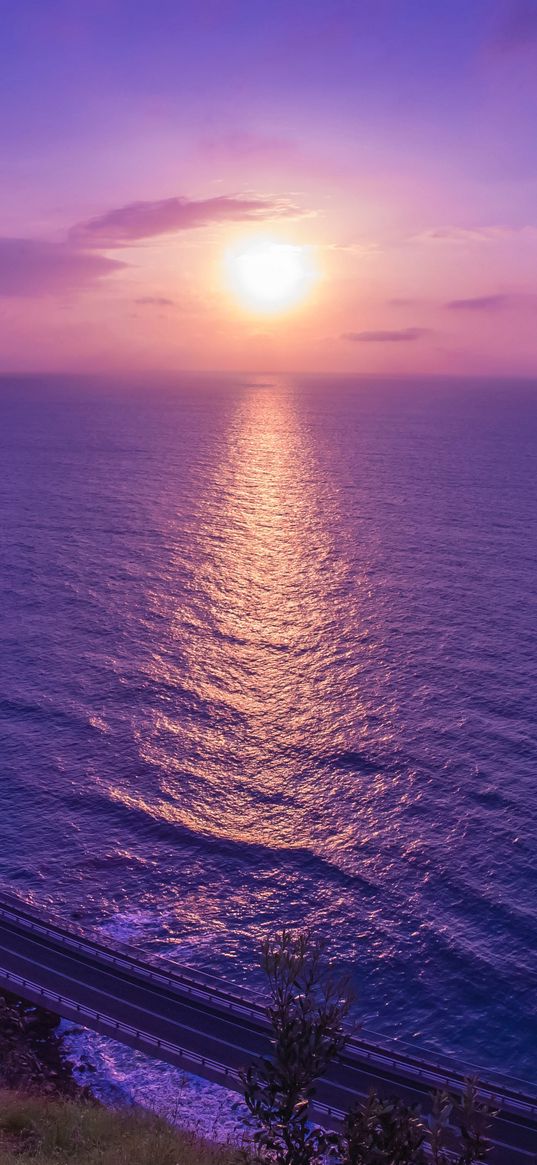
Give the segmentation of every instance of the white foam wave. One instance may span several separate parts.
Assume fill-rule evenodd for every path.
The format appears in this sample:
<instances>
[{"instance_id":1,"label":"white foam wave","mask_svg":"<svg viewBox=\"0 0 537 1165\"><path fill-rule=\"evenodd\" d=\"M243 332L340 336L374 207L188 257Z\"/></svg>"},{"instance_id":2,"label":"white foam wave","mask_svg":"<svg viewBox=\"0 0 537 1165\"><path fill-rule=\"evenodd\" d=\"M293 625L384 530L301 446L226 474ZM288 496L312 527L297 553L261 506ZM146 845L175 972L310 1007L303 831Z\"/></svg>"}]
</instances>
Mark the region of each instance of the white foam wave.
<instances>
[{"instance_id":1,"label":"white foam wave","mask_svg":"<svg viewBox=\"0 0 537 1165\"><path fill-rule=\"evenodd\" d=\"M63 1021L60 1027L66 1059L71 1063L76 1082L87 1087L97 1099L111 1106L137 1105L158 1113L175 1125L217 1142L243 1144L249 1140L249 1115L243 1102L235 1093L128 1048L106 1037Z\"/></svg>"}]
</instances>

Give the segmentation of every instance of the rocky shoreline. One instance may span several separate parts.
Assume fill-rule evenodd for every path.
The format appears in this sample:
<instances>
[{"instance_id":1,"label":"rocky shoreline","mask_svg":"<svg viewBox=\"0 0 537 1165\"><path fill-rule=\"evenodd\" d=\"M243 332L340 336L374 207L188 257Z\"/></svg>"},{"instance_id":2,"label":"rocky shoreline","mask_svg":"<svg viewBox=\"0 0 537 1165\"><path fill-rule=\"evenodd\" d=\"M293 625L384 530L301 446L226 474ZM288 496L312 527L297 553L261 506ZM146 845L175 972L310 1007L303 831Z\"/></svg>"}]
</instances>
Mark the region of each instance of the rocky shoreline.
<instances>
[{"instance_id":1,"label":"rocky shoreline","mask_svg":"<svg viewBox=\"0 0 537 1165\"><path fill-rule=\"evenodd\" d=\"M0 994L0 1085L7 1088L21 1089L27 1092L38 1091L76 1098L90 1098L89 1090L78 1084L71 1065L64 1055L62 1035L59 1030L60 1019L50 1012L31 1004L3 990Z\"/></svg>"},{"instance_id":2,"label":"rocky shoreline","mask_svg":"<svg viewBox=\"0 0 537 1165\"><path fill-rule=\"evenodd\" d=\"M0 1092L64 1100L81 1100L95 1107L115 1110L141 1108L158 1115L187 1135L226 1145L243 1145L247 1136L246 1113L236 1094L159 1061L150 1061L140 1052L136 1052L82 1027L66 1023L50 1012L3 991L0 995Z\"/></svg>"}]
</instances>

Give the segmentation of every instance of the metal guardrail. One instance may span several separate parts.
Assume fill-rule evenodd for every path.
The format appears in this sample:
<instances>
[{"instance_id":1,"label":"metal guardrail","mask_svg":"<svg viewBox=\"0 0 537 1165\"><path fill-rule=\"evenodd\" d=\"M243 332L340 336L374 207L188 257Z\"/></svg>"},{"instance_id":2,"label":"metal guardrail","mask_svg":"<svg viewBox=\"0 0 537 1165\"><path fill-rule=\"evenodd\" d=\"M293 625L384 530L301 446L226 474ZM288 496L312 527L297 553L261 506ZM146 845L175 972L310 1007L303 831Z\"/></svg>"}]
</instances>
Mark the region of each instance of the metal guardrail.
<instances>
[{"instance_id":1,"label":"metal guardrail","mask_svg":"<svg viewBox=\"0 0 537 1165\"><path fill-rule=\"evenodd\" d=\"M136 960L118 955L85 939L79 939L19 914L14 910L0 906L0 916L15 920L17 925L50 938L68 948L86 953L98 961L102 961L158 984L163 984L169 988L177 990L179 985L184 993L200 1000L213 1002L220 1007L226 1006L256 1022L264 1020L264 1008L260 1005L252 1007L251 1002L242 997L223 991L212 991L202 986L194 986L185 975L170 976Z\"/></svg>"},{"instance_id":2,"label":"metal guardrail","mask_svg":"<svg viewBox=\"0 0 537 1165\"><path fill-rule=\"evenodd\" d=\"M35 907L2 888L0 895L0 909L14 916L18 922L32 922L35 927L41 926L46 932L60 941L72 941L81 943L81 947L105 956L121 958L121 955L115 956L110 955L108 947L93 934L90 938L76 926L48 910L48 923L43 921ZM159 965L165 968L168 972L153 970L157 974L162 974L174 982L188 983L193 980L198 986L202 981L207 991L234 1000L244 1001L246 1006L264 1008L266 1000L258 991L249 991L247 998L237 989L232 991L222 985L222 980L216 976L185 963L178 964L159 955ZM127 962L144 971L153 971L146 962L136 956L132 947L116 941L113 950L122 952Z\"/></svg>"},{"instance_id":3,"label":"metal guardrail","mask_svg":"<svg viewBox=\"0 0 537 1165\"><path fill-rule=\"evenodd\" d=\"M198 1068L208 1069L219 1075L233 1087L232 1081L239 1087L239 1075L237 1071L208 1058L182 1048L171 1042L150 1035L132 1026L79 1003L62 994L50 991L18 974L0 969L0 982L14 986L37 996L57 1010L61 1006L64 1010L74 1012L79 1017L90 1021L87 1026L98 1024L100 1028L105 1027L109 1029L112 1038L121 1034L135 1040L141 1045L147 1045L161 1052L167 1052L194 1065Z\"/></svg>"},{"instance_id":4,"label":"metal guardrail","mask_svg":"<svg viewBox=\"0 0 537 1165\"><path fill-rule=\"evenodd\" d=\"M189 997L211 1004L219 1009L227 1008L231 1014L245 1017L257 1024L268 1025L264 1006L224 989L212 990L207 987L194 985L187 974L168 975L151 967L137 959L114 953L102 945L82 937L78 938L61 928L34 919L27 907L9 906L0 905L0 916L14 921L17 925L42 935L72 950L87 954L98 962L102 961L152 983L163 985L175 992L179 989ZM463 1073L424 1061L411 1054L396 1057L386 1050L373 1047L366 1042L350 1038L343 1055L347 1059L410 1076L429 1086L456 1089L464 1086L465 1077ZM480 1087L480 1093L484 1099L505 1101L506 1112L515 1108L518 1113L537 1120L537 1103L525 1093L516 1089L506 1077L507 1088L500 1090L499 1086Z\"/></svg>"},{"instance_id":5,"label":"metal guardrail","mask_svg":"<svg viewBox=\"0 0 537 1165\"><path fill-rule=\"evenodd\" d=\"M50 1004L59 1005L74 1012L82 1018L93 1020L101 1026L108 1026L112 1035L122 1034L127 1035L143 1044L147 1044L160 1052L165 1051L200 1068L209 1069L215 1074L220 1075L232 1088L242 1090L239 1072L208 1057L201 1056L169 1041L154 1037L129 1025L70 999L66 996L49 990L15 973L0 969L0 982L6 981L10 984L31 992ZM346 1115L343 1111L315 1100L313 1107L318 1111L342 1121Z\"/></svg>"},{"instance_id":6,"label":"metal guardrail","mask_svg":"<svg viewBox=\"0 0 537 1165\"><path fill-rule=\"evenodd\" d=\"M77 1002L62 994L50 991L20 975L0 969L0 981L34 996L54 1010L74 1013L77 1019L86 1020L86 1025L114 1038L123 1037L124 1042L174 1062L178 1060L183 1065L198 1074L212 1079L234 1091L243 1091L239 1072L208 1057L201 1056L169 1041L160 1039ZM312 1112L329 1127L342 1127L346 1115L344 1111L314 1099L311 1106ZM534 1159L523 1151L515 1150L519 1159L530 1161ZM496 1142L498 1148L509 1150L509 1146L504 1146Z\"/></svg>"}]
</instances>

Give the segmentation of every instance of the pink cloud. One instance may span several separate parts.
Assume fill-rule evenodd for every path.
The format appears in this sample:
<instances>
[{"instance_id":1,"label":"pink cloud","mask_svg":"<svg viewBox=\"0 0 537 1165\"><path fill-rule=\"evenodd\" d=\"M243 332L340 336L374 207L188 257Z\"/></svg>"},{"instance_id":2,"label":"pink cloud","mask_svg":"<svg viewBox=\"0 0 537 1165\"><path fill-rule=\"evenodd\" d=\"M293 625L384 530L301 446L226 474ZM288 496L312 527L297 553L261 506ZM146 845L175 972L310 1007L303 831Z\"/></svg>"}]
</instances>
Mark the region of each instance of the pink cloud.
<instances>
[{"instance_id":1,"label":"pink cloud","mask_svg":"<svg viewBox=\"0 0 537 1165\"><path fill-rule=\"evenodd\" d=\"M458 299L453 300L444 305L451 310L462 311L493 312L524 306L535 307L537 303L537 296L532 294L505 294L499 293L489 295Z\"/></svg>"},{"instance_id":2,"label":"pink cloud","mask_svg":"<svg viewBox=\"0 0 537 1165\"><path fill-rule=\"evenodd\" d=\"M410 327L400 330L378 330L342 333L341 339L353 342L382 343L390 343L409 342L416 341L428 334L429 329L417 327Z\"/></svg>"},{"instance_id":3,"label":"pink cloud","mask_svg":"<svg viewBox=\"0 0 537 1165\"><path fill-rule=\"evenodd\" d=\"M137 297L134 301L137 305L146 306L163 307L174 306L175 301L170 298L162 296L155 296L148 295Z\"/></svg>"},{"instance_id":4,"label":"pink cloud","mask_svg":"<svg viewBox=\"0 0 537 1165\"><path fill-rule=\"evenodd\" d=\"M412 237L409 242L414 243L437 244L450 244L497 243L520 239L534 244L537 240L537 228L533 225L525 225L520 227L494 226L469 228L463 227L449 226L430 229Z\"/></svg>"},{"instance_id":5,"label":"pink cloud","mask_svg":"<svg viewBox=\"0 0 537 1165\"><path fill-rule=\"evenodd\" d=\"M97 254L84 252L64 243L55 243L34 239L0 237L0 297L28 297L62 293L83 288L125 267L125 263Z\"/></svg>"},{"instance_id":6,"label":"pink cloud","mask_svg":"<svg viewBox=\"0 0 537 1165\"><path fill-rule=\"evenodd\" d=\"M78 246L103 249L117 247L141 240L166 234L195 229L215 223L234 221L260 221L299 216L305 213L287 199L275 199L247 196L223 195L201 200L193 200L182 197L175 197L152 201L138 201L109 211L104 214L77 225L70 231L70 237Z\"/></svg>"}]
</instances>

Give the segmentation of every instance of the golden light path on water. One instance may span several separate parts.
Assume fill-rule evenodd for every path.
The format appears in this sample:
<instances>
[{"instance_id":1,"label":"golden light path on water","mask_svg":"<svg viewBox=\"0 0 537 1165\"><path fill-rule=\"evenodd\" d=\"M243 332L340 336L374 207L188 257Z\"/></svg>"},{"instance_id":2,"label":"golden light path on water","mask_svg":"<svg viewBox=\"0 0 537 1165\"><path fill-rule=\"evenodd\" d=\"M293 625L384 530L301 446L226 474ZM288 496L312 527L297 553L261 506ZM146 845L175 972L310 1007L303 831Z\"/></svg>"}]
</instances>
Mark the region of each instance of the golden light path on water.
<instances>
[{"instance_id":1,"label":"golden light path on water","mask_svg":"<svg viewBox=\"0 0 537 1165\"><path fill-rule=\"evenodd\" d=\"M363 865L357 853L381 828L379 811L387 776L372 766L361 783L345 758L369 747L370 737L390 743L390 713L383 693L380 667L378 701L373 708L361 695L361 674L376 651L360 610L360 585L349 574L340 509L344 499L320 468L307 434L299 427L293 396L285 383L253 383L239 400L215 477L207 482L197 526L193 560L197 565L190 587L177 592L175 606L167 607L166 639L170 636L177 653L155 648L152 677L157 684L188 693L198 713L180 718L174 705L137 729L140 756L159 777L151 798L123 786L109 790L109 795L151 817L187 829L191 835L257 849L269 863L297 852L351 873ZM197 912L203 925L228 920L230 903L198 889ZM170 578L180 567L186 539L182 531L175 560L170 561ZM235 887L235 908L255 890L247 881L242 893ZM269 894L285 892L285 875L270 890ZM345 626L355 648L346 648ZM332 886L333 909L340 893Z\"/></svg>"}]
</instances>

